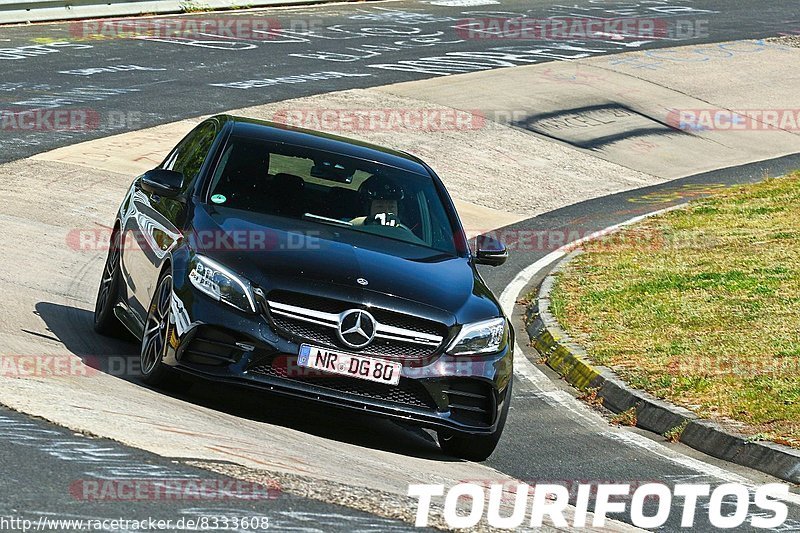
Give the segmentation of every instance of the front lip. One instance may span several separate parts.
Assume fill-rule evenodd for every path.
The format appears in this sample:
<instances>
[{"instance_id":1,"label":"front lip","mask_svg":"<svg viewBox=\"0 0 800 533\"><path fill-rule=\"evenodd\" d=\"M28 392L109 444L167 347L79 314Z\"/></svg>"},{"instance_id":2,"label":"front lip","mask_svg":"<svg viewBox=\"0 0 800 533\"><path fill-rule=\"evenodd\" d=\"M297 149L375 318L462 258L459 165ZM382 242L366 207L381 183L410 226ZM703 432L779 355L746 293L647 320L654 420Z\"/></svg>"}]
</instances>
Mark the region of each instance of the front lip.
<instances>
[{"instance_id":1,"label":"front lip","mask_svg":"<svg viewBox=\"0 0 800 533\"><path fill-rule=\"evenodd\" d=\"M182 373L210 381L272 393L287 397L325 404L330 407L374 415L395 420L414 423L422 427L433 429L443 429L456 430L464 434L484 435L493 433L497 428L497 416L491 426L473 426L460 423L446 417L447 413L442 413L376 401L370 401L363 397L358 397L296 382L265 377L261 380L250 379L241 377L222 376L187 366L179 366L175 368Z\"/></svg>"}]
</instances>

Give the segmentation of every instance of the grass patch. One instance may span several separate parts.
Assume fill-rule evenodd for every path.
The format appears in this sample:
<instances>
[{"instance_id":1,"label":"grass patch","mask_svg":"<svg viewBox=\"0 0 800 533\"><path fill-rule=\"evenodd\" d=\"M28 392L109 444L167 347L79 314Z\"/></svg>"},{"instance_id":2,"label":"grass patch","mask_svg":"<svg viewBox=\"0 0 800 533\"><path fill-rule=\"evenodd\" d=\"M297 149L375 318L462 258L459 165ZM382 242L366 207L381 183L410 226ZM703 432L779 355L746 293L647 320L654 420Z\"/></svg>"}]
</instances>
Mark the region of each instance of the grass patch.
<instances>
[{"instance_id":1,"label":"grass patch","mask_svg":"<svg viewBox=\"0 0 800 533\"><path fill-rule=\"evenodd\" d=\"M622 230L614 238L585 245L586 252L570 263L558 277L551 299L551 310L564 328L582 344L593 361L610 367L633 386L762 439L800 447L800 229L800 172L788 177L728 189L692 203L687 209L670 212Z\"/></svg>"},{"instance_id":2,"label":"grass patch","mask_svg":"<svg viewBox=\"0 0 800 533\"><path fill-rule=\"evenodd\" d=\"M583 391L577 398L591 406L596 407L602 407L604 398L599 396L598 393L600 389L596 387L594 388L588 388Z\"/></svg>"},{"instance_id":3,"label":"grass patch","mask_svg":"<svg viewBox=\"0 0 800 533\"><path fill-rule=\"evenodd\" d=\"M207 5L202 3L195 0L186 0L179 3L182 13L196 13L208 11L212 9Z\"/></svg>"},{"instance_id":4,"label":"grass patch","mask_svg":"<svg viewBox=\"0 0 800 533\"><path fill-rule=\"evenodd\" d=\"M611 417L611 422L618 425L622 425L634 427L637 423L637 413L635 407L631 407L631 408L625 411L616 414Z\"/></svg>"},{"instance_id":5,"label":"grass patch","mask_svg":"<svg viewBox=\"0 0 800 533\"><path fill-rule=\"evenodd\" d=\"M685 430L688 426L689 420L684 420L681 424L671 429L664 433L664 436L668 442L674 443L679 442L682 435Z\"/></svg>"}]
</instances>

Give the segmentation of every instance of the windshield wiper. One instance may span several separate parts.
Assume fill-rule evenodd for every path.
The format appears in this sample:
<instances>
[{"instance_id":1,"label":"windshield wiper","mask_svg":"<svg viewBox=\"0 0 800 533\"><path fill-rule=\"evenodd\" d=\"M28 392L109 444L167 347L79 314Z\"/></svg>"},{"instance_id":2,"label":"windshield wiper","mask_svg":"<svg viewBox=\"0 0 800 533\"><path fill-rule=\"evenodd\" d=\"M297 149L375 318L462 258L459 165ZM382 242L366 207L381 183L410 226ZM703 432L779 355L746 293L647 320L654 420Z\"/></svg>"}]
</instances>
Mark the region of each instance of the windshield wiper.
<instances>
[{"instance_id":1,"label":"windshield wiper","mask_svg":"<svg viewBox=\"0 0 800 533\"><path fill-rule=\"evenodd\" d=\"M309 213L305 213L302 218L308 220L334 225L345 227L351 227L354 225L350 222L317 215Z\"/></svg>"}]
</instances>

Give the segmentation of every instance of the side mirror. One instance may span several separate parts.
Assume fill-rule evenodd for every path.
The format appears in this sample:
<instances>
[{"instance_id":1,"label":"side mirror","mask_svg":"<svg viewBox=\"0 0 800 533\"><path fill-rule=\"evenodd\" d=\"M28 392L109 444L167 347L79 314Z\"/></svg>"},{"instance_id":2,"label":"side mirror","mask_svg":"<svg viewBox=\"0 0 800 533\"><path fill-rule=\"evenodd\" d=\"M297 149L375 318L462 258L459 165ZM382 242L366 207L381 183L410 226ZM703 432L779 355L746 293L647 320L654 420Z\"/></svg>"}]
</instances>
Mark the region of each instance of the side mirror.
<instances>
[{"instance_id":1,"label":"side mirror","mask_svg":"<svg viewBox=\"0 0 800 533\"><path fill-rule=\"evenodd\" d=\"M504 264L508 258L508 252L506 246L500 241L492 237L484 235L479 235L476 240L476 245L477 251L475 261L478 264L493 266L498 266Z\"/></svg>"},{"instance_id":2,"label":"side mirror","mask_svg":"<svg viewBox=\"0 0 800 533\"><path fill-rule=\"evenodd\" d=\"M141 186L143 190L149 193L168 198L176 198L180 193L183 182L183 177L182 173L174 171L161 169L154 169L145 173L141 179Z\"/></svg>"}]
</instances>

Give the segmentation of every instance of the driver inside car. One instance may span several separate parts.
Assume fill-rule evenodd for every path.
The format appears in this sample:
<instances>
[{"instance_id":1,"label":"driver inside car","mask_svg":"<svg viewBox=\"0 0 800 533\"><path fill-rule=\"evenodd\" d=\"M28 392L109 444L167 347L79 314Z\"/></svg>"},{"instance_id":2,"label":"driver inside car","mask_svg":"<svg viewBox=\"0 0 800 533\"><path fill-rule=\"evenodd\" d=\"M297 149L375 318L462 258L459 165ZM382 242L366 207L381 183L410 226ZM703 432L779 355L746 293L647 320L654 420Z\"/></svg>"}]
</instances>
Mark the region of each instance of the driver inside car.
<instances>
[{"instance_id":1,"label":"driver inside car","mask_svg":"<svg viewBox=\"0 0 800 533\"><path fill-rule=\"evenodd\" d=\"M363 183L359 189L359 193L362 205L368 210L368 215L355 218L350 221L353 225L369 225L373 224L393 227L402 225L399 218L399 203L405 196L402 187L390 179L380 176L372 176Z\"/></svg>"}]
</instances>

